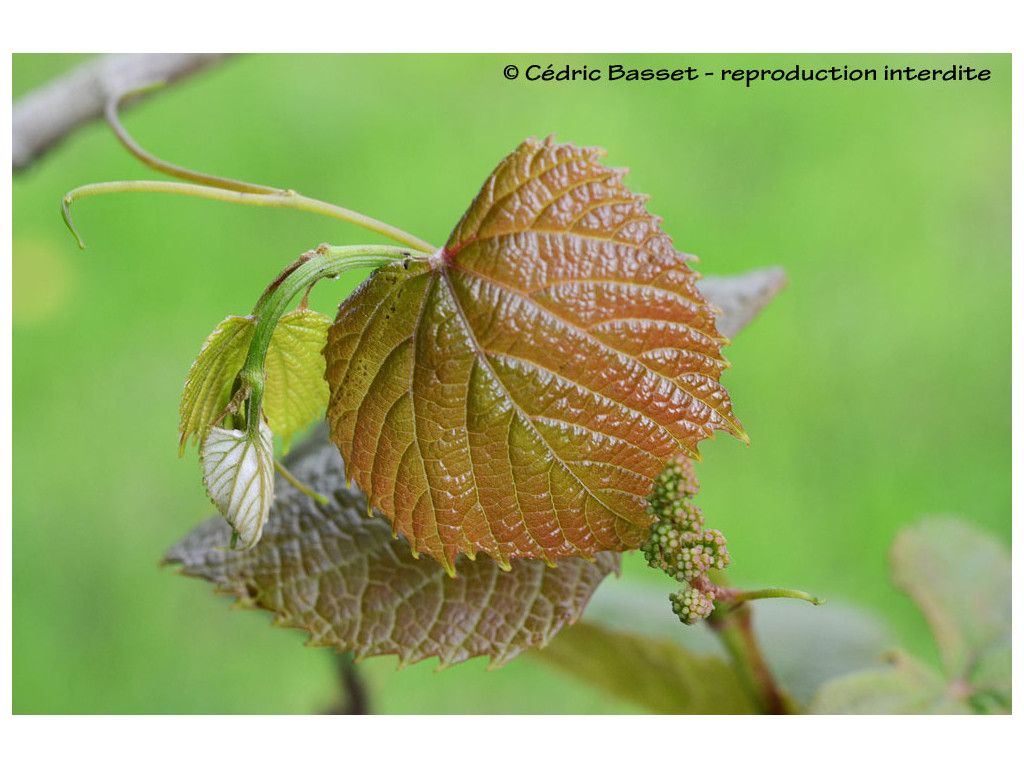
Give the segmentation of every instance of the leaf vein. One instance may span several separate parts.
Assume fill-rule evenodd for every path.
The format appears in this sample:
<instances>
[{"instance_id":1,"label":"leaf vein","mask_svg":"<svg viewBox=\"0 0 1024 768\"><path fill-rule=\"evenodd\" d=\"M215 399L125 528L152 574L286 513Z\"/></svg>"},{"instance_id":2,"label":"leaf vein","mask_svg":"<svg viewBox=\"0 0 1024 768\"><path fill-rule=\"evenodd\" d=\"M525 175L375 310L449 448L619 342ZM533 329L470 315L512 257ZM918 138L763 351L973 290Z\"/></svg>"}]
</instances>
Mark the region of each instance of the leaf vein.
<instances>
[{"instance_id":1,"label":"leaf vein","mask_svg":"<svg viewBox=\"0 0 1024 768\"><path fill-rule=\"evenodd\" d=\"M513 404L523 421L534 433L547 448L551 455L560 461L561 460L541 433L537 430L519 404L512 396L508 388L491 365L487 355L481 346L456 296L446 267L441 267L436 271L441 273L451 297L459 318L466 330L467 337L471 344L477 357L490 371L493 377L505 391L509 402ZM615 511L610 509L602 502L591 494L589 490L568 466L564 466L566 470L581 487L599 504L617 517ZM523 516L524 526L529 534L528 523ZM560 528L560 532L564 539L564 533ZM531 539L535 537L530 533Z\"/></svg>"}]
</instances>

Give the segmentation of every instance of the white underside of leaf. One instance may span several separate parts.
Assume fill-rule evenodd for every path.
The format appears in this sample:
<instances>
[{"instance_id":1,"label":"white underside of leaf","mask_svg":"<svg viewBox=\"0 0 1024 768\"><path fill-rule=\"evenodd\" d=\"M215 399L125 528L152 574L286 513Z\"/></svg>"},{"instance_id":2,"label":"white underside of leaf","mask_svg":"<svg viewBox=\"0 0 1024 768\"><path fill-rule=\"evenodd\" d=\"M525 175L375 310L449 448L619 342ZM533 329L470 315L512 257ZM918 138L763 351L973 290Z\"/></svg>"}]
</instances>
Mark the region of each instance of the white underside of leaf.
<instances>
[{"instance_id":1,"label":"white underside of leaf","mask_svg":"<svg viewBox=\"0 0 1024 768\"><path fill-rule=\"evenodd\" d=\"M266 424L261 422L258 442L250 442L243 431L212 427L202 446L201 452L204 481L208 494L222 515L238 534L238 543L245 549L250 549L259 541L274 497L274 474L272 432Z\"/></svg>"}]
</instances>

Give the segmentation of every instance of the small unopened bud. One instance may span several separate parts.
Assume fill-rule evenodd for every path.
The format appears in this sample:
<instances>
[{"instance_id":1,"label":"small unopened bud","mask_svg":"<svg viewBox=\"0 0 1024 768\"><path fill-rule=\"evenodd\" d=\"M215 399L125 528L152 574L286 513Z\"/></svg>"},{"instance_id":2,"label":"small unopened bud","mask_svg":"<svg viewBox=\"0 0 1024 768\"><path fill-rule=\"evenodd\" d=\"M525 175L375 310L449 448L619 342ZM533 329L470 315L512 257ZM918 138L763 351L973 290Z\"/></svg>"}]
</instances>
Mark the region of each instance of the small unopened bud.
<instances>
[{"instance_id":1,"label":"small unopened bud","mask_svg":"<svg viewBox=\"0 0 1024 768\"><path fill-rule=\"evenodd\" d=\"M208 494L220 512L238 535L238 543L245 549L250 549L259 541L274 497L274 467L272 433L267 425L261 421L258 440L250 441L246 432L212 427L200 450L204 481Z\"/></svg>"}]
</instances>

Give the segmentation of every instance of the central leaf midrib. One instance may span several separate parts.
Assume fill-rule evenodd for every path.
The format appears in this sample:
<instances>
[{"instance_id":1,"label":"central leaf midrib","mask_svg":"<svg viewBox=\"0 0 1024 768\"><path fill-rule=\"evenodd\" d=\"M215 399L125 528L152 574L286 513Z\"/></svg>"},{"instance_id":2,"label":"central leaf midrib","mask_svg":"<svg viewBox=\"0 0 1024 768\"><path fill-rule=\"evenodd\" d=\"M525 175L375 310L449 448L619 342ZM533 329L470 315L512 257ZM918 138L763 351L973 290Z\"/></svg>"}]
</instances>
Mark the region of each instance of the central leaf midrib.
<instances>
[{"instance_id":1,"label":"central leaf midrib","mask_svg":"<svg viewBox=\"0 0 1024 768\"><path fill-rule=\"evenodd\" d=\"M448 268L442 265L435 270L441 277L449 293L459 319L466 331L467 337L477 358L487 369L505 393L507 400L546 448L562 467L594 501L617 518L625 519L607 504L594 494L590 487L573 471L553 448L541 432L537 429L532 420L523 410L511 395L507 387L492 366L486 352L480 344L454 290ZM587 527L596 542L600 539L592 528L588 515L583 515ZM578 551L582 550L578 544L572 543ZM527 522L523 514L523 523Z\"/></svg>"},{"instance_id":2,"label":"central leaf midrib","mask_svg":"<svg viewBox=\"0 0 1024 768\"><path fill-rule=\"evenodd\" d=\"M427 473L426 462L420 440L416 414L416 396L414 391L417 365L415 353L418 335L424 314L426 313L433 282L436 278L436 271L430 278L424 293L423 301L411 332L410 337L413 341L413 365L408 388L412 416L413 442L419 455L432 511L431 516L435 534L440 545L442 562L446 570L450 573L454 573L454 557L450 562L445 549L445 541L440 532L437 510L430 479ZM412 514L410 514L410 523L414 529ZM415 530L410 531L415 538Z\"/></svg>"}]
</instances>

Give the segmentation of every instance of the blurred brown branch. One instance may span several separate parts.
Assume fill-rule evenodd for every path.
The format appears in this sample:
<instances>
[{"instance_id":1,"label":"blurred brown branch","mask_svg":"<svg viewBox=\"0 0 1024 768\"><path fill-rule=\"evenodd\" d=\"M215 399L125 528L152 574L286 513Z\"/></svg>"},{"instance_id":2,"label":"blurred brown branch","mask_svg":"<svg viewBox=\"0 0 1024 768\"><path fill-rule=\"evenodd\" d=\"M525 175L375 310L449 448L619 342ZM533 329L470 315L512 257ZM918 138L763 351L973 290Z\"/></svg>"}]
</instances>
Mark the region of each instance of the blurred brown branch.
<instances>
[{"instance_id":1,"label":"blurred brown branch","mask_svg":"<svg viewBox=\"0 0 1024 768\"><path fill-rule=\"evenodd\" d=\"M341 715L360 715L369 714L369 699L366 686L356 667L351 651L344 653L335 653L335 663L339 678L342 695L340 701L324 714Z\"/></svg>"},{"instance_id":2,"label":"blurred brown branch","mask_svg":"<svg viewBox=\"0 0 1024 768\"><path fill-rule=\"evenodd\" d=\"M159 81L170 83L195 73L224 59L228 54L209 53L201 54L156 53L152 54L123 54L103 56L87 62L18 99L13 106L12 129L12 167L15 172L25 170L47 151L80 126L102 116L105 105L111 99L131 90Z\"/></svg>"}]
</instances>

